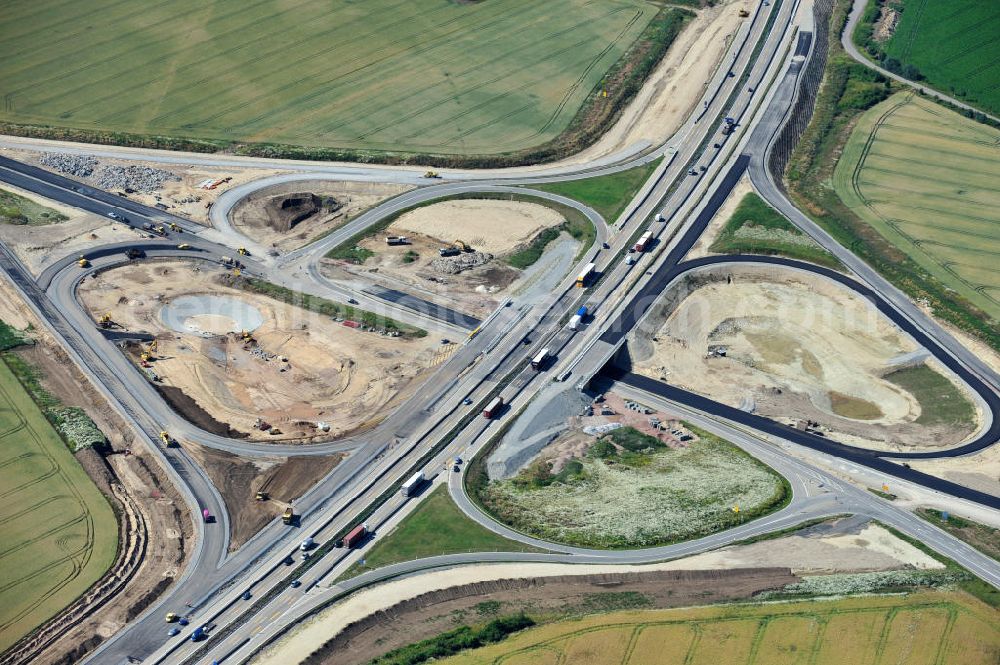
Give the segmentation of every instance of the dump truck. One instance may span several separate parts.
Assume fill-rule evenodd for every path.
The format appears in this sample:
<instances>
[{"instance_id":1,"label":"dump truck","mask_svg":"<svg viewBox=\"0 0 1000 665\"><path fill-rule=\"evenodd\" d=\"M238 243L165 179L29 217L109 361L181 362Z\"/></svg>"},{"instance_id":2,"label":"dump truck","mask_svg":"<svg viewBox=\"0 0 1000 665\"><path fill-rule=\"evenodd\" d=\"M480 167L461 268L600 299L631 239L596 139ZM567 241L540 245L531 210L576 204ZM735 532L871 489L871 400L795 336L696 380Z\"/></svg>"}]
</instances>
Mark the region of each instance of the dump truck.
<instances>
[{"instance_id":1,"label":"dump truck","mask_svg":"<svg viewBox=\"0 0 1000 665\"><path fill-rule=\"evenodd\" d=\"M400 493L405 497L413 496L417 492L424 481L424 476L422 471L418 471L405 482L401 487Z\"/></svg>"},{"instance_id":2,"label":"dump truck","mask_svg":"<svg viewBox=\"0 0 1000 665\"><path fill-rule=\"evenodd\" d=\"M426 171L423 177L428 178L440 178L440 176L438 172L431 170L427 171Z\"/></svg>"},{"instance_id":3,"label":"dump truck","mask_svg":"<svg viewBox=\"0 0 1000 665\"><path fill-rule=\"evenodd\" d=\"M222 256L221 259L222 264L229 266L231 266L235 264L234 260L232 257L226 256Z\"/></svg>"},{"instance_id":4,"label":"dump truck","mask_svg":"<svg viewBox=\"0 0 1000 665\"><path fill-rule=\"evenodd\" d=\"M171 231L180 232L182 231L181 227L176 223L172 222L168 224Z\"/></svg>"},{"instance_id":5,"label":"dump truck","mask_svg":"<svg viewBox=\"0 0 1000 665\"><path fill-rule=\"evenodd\" d=\"M498 415L504 404L503 398L500 396L496 396L484 409L482 413L484 418L491 419Z\"/></svg>"},{"instance_id":6,"label":"dump truck","mask_svg":"<svg viewBox=\"0 0 1000 665\"><path fill-rule=\"evenodd\" d=\"M460 250L456 247L452 246L450 247L439 248L439 255L442 257L446 257L458 255L460 254Z\"/></svg>"},{"instance_id":7,"label":"dump truck","mask_svg":"<svg viewBox=\"0 0 1000 665\"><path fill-rule=\"evenodd\" d=\"M241 255L245 256L249 255L249 251L244 247L238 247L237 252Z\"/></svg>"},{"instance_id":8,"label":"dump truck","mask_svg":"<svg viewBox=\"0 0 1000 665\"><path fill-rule=\"evenodd\" d=\"M287 525L292 524L294 517L294 511L292 507L288 506L283 513L282 517L283 523Z\"/></svg>"},{"instance_id":9,"label":"dump truck","mask_svg":"<svg viewBox=\"0 0 1000 665\"><path fill-rule=\"evenodd\" d=\"M367 534L367 528L365 524L361 524L356 526L344 537L343 544L345 548L351 548L360 543Z\"/></svg>"},{"instance_id":10,"label":"dump truck","mask_svg":"<svg viewBox=\"0 0 1000 665\"><path fill-rule=\"evenodd\" d=\"M77 261L78 265L82 268L86 268L90 266L90 262L88 259L81 255Z\"/></svg>"},{"instance_id":11,"label":"dump truck","mask_svg":"<svg viewBox=\"0 0 1000 665\"><path fill-rule=\"evenodd\" d=\"M385 241L387 245L392 246L402 245L409 244L409 239L405 236L386 236Z\"/></svg>"},{"instance_id":12,"label":"dump truck","mask_svg":"<svg viewBox=\"0 0 1000 665\"><path fill-rule=\"evenodd\" d=\"M738 16L742 18L750 17L749 16L749 11L746 9L742 9L742 8L738 10Z\"/></svg>"},{"instance_id":13,"label":"dump truck","mask_svg":"<svg viewBox=\"0 0 1000 665\"><path fill-rule=\"evenodd\" d=\"M454 240L454 244L460 251L465 252L472 252L473 248L462 240Z\"/></svg>"}]
</instances>

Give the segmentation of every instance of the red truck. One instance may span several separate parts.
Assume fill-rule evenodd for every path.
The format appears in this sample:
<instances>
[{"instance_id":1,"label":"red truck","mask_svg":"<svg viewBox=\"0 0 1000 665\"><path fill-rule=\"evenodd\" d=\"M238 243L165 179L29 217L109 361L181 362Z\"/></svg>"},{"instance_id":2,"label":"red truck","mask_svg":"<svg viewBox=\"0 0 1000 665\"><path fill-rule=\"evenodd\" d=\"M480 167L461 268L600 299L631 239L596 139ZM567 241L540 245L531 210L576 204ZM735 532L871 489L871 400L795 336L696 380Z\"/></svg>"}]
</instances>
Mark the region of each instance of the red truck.
<instances>
[{"instance_id":1,"label":"red truck","mask_svg":"<svg viewBox=\"0 0 1000 665\"><path fill-rule=\"evenodd\" d=\"M362 540L367 533L366 527L363 523L353 528L343 539L343 544L345 548L352 548Z\"/></svg>"},{"instance_id":2,"label":"red truck","mask_svg":"<svg viewBox=\"0 0 1000 665\"><path fill-rule=\"evenodd\" d=\"M504 403L502 396L497 396L485 408L482 413L483 417L487 419L491 419L497 415L498 415Z\"/></svg>"}]
</instances>

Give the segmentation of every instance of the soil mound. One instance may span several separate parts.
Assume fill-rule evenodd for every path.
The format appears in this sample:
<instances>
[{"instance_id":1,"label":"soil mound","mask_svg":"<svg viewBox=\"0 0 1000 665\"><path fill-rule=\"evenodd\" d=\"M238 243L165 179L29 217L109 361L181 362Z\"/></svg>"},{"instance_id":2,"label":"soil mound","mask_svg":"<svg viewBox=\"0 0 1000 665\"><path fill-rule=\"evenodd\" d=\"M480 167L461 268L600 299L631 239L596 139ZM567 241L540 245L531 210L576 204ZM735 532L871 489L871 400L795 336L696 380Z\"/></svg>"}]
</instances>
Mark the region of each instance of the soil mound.
<instances>
[{"instance_id":1,"label":"soil mound","mask_svg":"<svg viewBox=\"0 0 1000 665\"><path fill-rule=\"evenodd\" d=\"M328 207L330 212L334 212L344 204L330 198L325 201L316 194L306 192L304 193L292 193L273 196L266 200L264 207L268 225L273 229L282 233L290 231L294 226L319 212L324 206Z\"/></svg>"}]
</instances>

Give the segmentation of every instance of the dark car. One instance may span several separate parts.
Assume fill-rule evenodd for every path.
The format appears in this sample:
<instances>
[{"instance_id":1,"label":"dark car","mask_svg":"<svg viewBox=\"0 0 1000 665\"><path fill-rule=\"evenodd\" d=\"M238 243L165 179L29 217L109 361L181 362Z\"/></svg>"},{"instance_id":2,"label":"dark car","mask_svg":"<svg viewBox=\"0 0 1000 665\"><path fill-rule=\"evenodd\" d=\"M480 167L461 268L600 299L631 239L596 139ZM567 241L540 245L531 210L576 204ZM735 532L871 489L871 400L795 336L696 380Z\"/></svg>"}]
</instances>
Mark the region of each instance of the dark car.
<instances>
[{"instance_id":1,"label":"dark car","mask_svg":"<svg viewBox=\"0 0 1000 665\"><path fill-rule=\"evenodd\" d=\"M242 600L247 601L251 599L251 594L249 590L244 592L241 596Z\"/></svg>"},{"instance_id":2,"label":"dark car","mask_svg":"<svg viewBox=\"0 0 1000 665\"><path fill-rule=\"evenodd\" d=\"M172 627L168 632L168 636L172 637L177 635L181 632L179 628L175 627Z\"/></svg>"},{"instance_id":3,"label":"dark car","mask_svg":"<svg viewBox=\"0 0 1000 665\"><path fill-rule=\"evenodd\" d=\"M301 586L301 581L297 579L292 581L290 586L293 588L297 588Z\"/></svg>"},{"instance_id":4,"label":"dark car","mask_svg":"<svg viewBox=\"0 0 1000 665\"><path fill-rule=\"evenodd\" d=\"M602 245L604 249L610 249L610 246L608 242L603 242Z\"/></svg>"}]
</instances>

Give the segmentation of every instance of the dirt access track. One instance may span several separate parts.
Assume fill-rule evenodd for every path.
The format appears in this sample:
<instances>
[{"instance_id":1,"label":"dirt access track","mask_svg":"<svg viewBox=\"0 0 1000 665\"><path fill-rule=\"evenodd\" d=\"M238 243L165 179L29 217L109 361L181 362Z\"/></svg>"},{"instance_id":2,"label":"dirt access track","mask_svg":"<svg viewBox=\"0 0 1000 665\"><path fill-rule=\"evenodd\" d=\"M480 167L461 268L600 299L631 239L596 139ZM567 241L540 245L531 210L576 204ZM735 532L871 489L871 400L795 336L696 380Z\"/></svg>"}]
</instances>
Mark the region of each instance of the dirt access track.
<instances>
[{"instance_id":1,"label":"dirt access track","mask_svg":"<svg viewBox=\"0 0 1000 665\"><path fill-rule=\"evenodd\" d=\"M351 328L316 313L225 285L226 274L213 265L196 261L150 261L105 271L81 284L79 297L94 318L109 312L118 329L154 334L158 344L150 363L163 393L184 415L200 426L224 435L247 436L253 440L328 439L377 423L392 406L413 392L454 345L441 346L437 340L395 338ZM141 349L133 348L129 355L138 362ZM250 342L241 337L244 329L253 334ZM272 427L262 431L258 418Z\"/></svg>"},{"instance_id":2,"label":"dirt access track","mask_svg":"<svg viewBox=\"0 0 1000 665\"><path fill-rule=\"evenodd\" d=\"M846 443L883 450L909 450L925 447L946 447L960 443L976 431L976 416L962 422L926 424L923 413L931 417L940 405L893 382L894 371L927 365L953 382L955 400L969 400L967 390L872 306L843 287L821 277L787 269L762 266L723 266L681 278L628 340L634 371L662 380L733 406L833 436Z\"/></svg>"},{"instance_id":3,"label":"dirt access track","mask_svg":"<svg viewBox=\"0 0 1000 665\"><path fill-rule=\"evenodd\" d=\"M233 226L248 237L281 253L288 252L305 245L345 224L365 210L389 198L413 189L409 186L383 183L315 180L305 180L276 185L257 190L239 202L230 213Z\"/></svg>"},{"instance_id":4,"label":"dirt access track","mask_svg":"<svg viewBox=\"0 0 1000 665\"><path fill-rule=\"evenodd\" d=\"M444 201L410 210L395 220L384 230L360 242L357 247L372 254L359 265L330 259L324 262L324 274L331 279L346 281L360 275L384 286L414 292L425 297L448 302L449 306L476 316L485 316L498 306L504 296L535 290L550 291L553 280L557 282L564 275L577 251L578 243L565 232L546 247L545 256L525 270L514 269L504 261L504 257L527 246L542 230L562 225L566 219L552 207L532 202L487 199L459 199ZM469 249L454 256L443 257L438 253L440 248L457 247L463 242ZM406 244L387 246L386 236L405 236ZM468 260L471 266L456 271L451 267Z\"/></svg>"}]
</instances>

